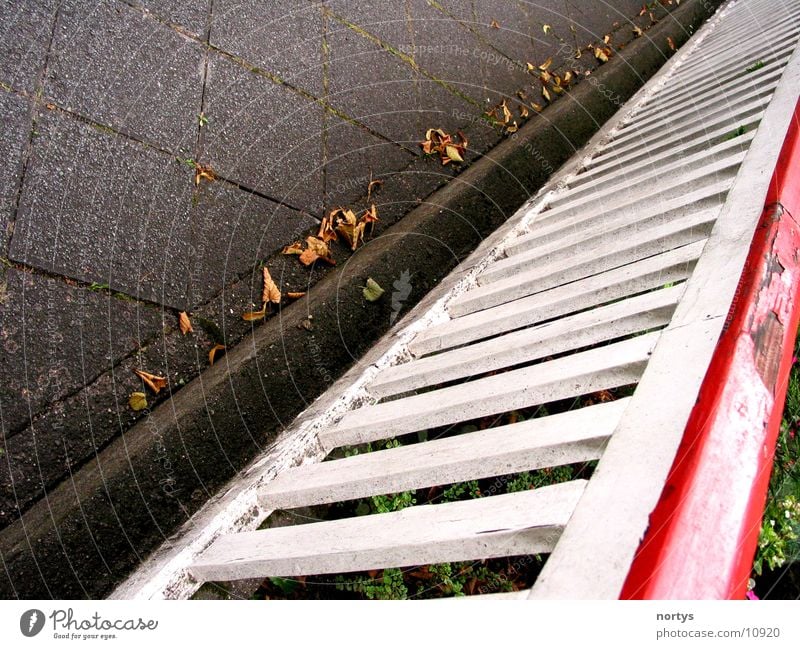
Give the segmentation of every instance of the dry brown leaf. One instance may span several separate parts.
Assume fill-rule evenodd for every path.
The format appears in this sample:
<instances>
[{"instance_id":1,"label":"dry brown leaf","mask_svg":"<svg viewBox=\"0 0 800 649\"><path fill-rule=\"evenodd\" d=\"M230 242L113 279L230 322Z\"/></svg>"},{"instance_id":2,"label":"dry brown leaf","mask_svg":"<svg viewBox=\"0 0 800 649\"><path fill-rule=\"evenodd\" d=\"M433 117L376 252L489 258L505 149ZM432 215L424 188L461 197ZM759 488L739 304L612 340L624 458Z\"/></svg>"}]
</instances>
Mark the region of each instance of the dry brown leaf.
<instances>
[{"instance_id":1,"label":"dry brown leaf","mask_svg":"<svg viewBox=\"0 0 800 649\"><path fill-rule=\"evenodd\" d=\"M365 223L371 223L379 221L378 215L377 208L375 204L371 204L370 208L368 209L361 215L360 220Z\"/></svg>"},{"instance_id":2,"label":"dry brown leaf","mask_svg":"<svg viewBox=\"0 0 800 649\"><path fill-rule=\"evenodd\" d=\"M667 37L667 42L670 49L674 51L677 49L674 41L671 37Z\"/></svg>"},{"instance_id":3,"label":"dry brown leaf","mask_svg":"<svg viewBox=\"0 0 800 649\"><path fill-rule=\"evenodd\" d=\"M529 62L526 62L526 66L528 71L532 73L534 73L536 69L536 66L533 64Z\"/></svg>"},{"instance_id":4,"label":"dry brown leaf","mask_svg":"<svg viewBox=\"0 0 800 649\"><path fill-rule=\"evenodd\" d=\"M594 54L597 59L602 62L608 62L610 53L611 53L609 48L598 48L600 47L594 49Z\"/></svg>"},{"instance_id":5,"label":"dry brown leaf","mask_svg":"<svg viewBox=\"0 0 800 649\"><path fill-rule=\"evenodd\" d=\"M134 368L134 373L144 382L146 386L152 390L154 394L158 394L161 390L167 386L167 382L166 378L151 374Z\"/></svg>"},{"instance_id":6,"label":"dry brown leaf","mask_svg":"<svg viewBox=\"0 0 800 649\"><path fill-rule=\"evenodd\" d=\"M198 163L195 163L195 184L199 185L202 179L204 179L210 182L214 181L216 178L215 174L211 166L207 165L202 165Z\"/></svg>"},{"instance_id":7,"label":"dry brown leaf","mask_svg":"<svg viewBox=\"0 0 800 649\"><path fill-rule=\"evenodd\" d=\"M309 266L319 259L335 266L335 261L333 260L327 243L315 237L310 236L306 238L307 248L300 256L300 260L304 265Z\"/></svg>"},{"instance_id":8,"label":"dry brown leaf","mask_svg":"<svg viewBox=\"0 0 800 649\"><path fill-rule=\"evenodd\" d=\"M281 300L281 293L279 289L272 279L268 269L265 265L262 270L263 278L262 301L264 303L269 303L280 304Z\"/></svg>"},{"instance_id":9,"label":"dry brown leaf","mask_svg":"<svg viewBox=\"0 0 800 649\"><path fill-rule=\"evenodd\" d=\"M546 86L542 86L542 94L545 99L549 102L552 101L551 95L550 94Z\"/></svg>"},{"instance_id":10,"label":"dry brown leaf","mask_svg":"<svg viewBox=\"0 0 800 649\"><path fill-rule=\"evenodd\" d=\"M209 357L209 364L213 366L217 352L221 351L226 349L225 345L217 344L210 349L208 357Z\"/></svg>"},{"instance_id":11,"label":"dry brown leaf","mask_svg":"<svg viewBox=\"0 0 800 649\"><path fill-rule=\"evenodd\" d=\"M573 76L573 72L569 69L565 74L563 80L565 84L569 84L572 80Z\"/></svg>"},{"instance_id":12,"label":"dry brown leaf","mask_svg":"<svg viewBox=\"0 0 800 649\"><path fill-rule=\"evenodd\" d=\"M521 118L528 118L529 115L529 111L527 107L528 106L522 105L519 108L519 110Z\"/></svg>"},{"instance_id":13,"label":"dry brown leaf","mask_svg":"<svg viewBox=\"0 0 800 649\"><path fill-rule=\"evenodd\" d=\"M611 41L611 36L607 34L607 35L604 36L603 40L605 44L609 44Z\"/></svg>"},{"instance_id":14,"label":"dry brown leaf","mask_svg":"<svg viewBox=\"0 0 800 649\"><path fill-rule=\"evenodd\" d=\"M541 71L547 71L550 67L552 65L553 61L552 57L549 57L545 62L538 66Z\"/></svg>"},{"instance_id":15,"label":"dry brown leaf","mask_svg":"<svg viewBox=\"0 0 800 649\"><path fill-rule=\"evenodd\" d=\"M193 329L188 314L184 311L179 314L179 327L182 334L185 335L188 333L192 333Z\"/></svg>"},{"instance_id":16,"label":"dry brown leaf","mask_svg":"<svg viewBox=\"0 0 800 649\"><path fill-rule=\"evenodd\" d=\"M287 292L287 297L290 299L299 299L305 296L307 292Z\"/></svg>"},{"instance_id":17,"label":"dry brown leaf","mask_svg":"<svg viewBox=\"0 0 800 649\"><path fill-rule=\"evenodd\" d=\"M638 38L639 37L643 36L644 32L640 27L636 26L634 26L633 30L634 36Z\"/></svg>"},{"instance_id":18,"label":"dry brown leaf","mask_svg":"<svg viewBox=\"0 0 800 649\"><path fill-rule=\"evenodd\" d=\"M334 215L338 210L334 210L327 216L323 217L317 236L319 238L326 243L332 240L337 240L338 238L334 226Z\"/></svg>"},{"instance_id":19,"label":"dry brown leaf","mask_svg":"<svg viewBox=\"0 0 800 649\"><path fill-rule=\"evenodd\" d=\"M552 75L548 72L545 71L540 73L540 78L543 83L548 83L552 81Z\"/></svg>"},{"instance_id":20,"label":"dry brown leaf","mask_svg":"<svg viewBox=\"0 0 800 649\"><path fill-rule=\"evenodd\" d=\"M250 322L259 320L265 318L266 314L266 302L263 308L259 311L246 312L242 316L242 320Z\"/></svg>"},{"instance_id":21,"label":"dry brown leaf","mask_svg":"<svg viewBox=\"0 0 800 649\"><path fill-rule=\"evenodd\" d=\"M433 154L438 153L442 164L446 165L452 162L463 162L463 157L468 144L468 140L461 131L457 131L459 142L452 136L440 129L428 129L426 133L426 140L420 143L423 150L426 154ZM487 111L486 115L496 119L491 111ZM457 154L453 156L448 154L448 148L450 148L450 153Z\"/></svg>"},{"instance_id":22,"label":"dry brown leaf","mask_svg":"<svg viewBox=\"0 0 800 649\"><path fill-rule=\"evenodd\" d=\"M283 248L282 254L287 255L301 255L303 251L303 246L301 242L295 242L290 245Z\"/></svg>"},{"instance_id":23,"label":"dry brown leaf","mask_svg":"<svg viewBox=\"0 0 800 649\"><path fill-rule=\"evenodd\" d=\"M531 105L533 109L537 112L541 112L543 109L544 108L540 105L536 103L532 103Z\"/></svg>"},{"instance_id":24,"label":"dry brown leaf","mask_svg":"<svg viewBox=\"0 0 800 649\"><path fill-rule=\"evenodd\" d=\"M500 24L494 19L492 19L490 23L490 27L495 29L499 29L500 28Z\"/></svg>"},{"instance_id":25,"label":"dry brown leaf","mask_svg":"<svg viewBox=\"0 0 800 649\"><path fill-rule=\"evenodd\" d=\"M47 102L46 107L48 110L54 110L56 107L56 105L52 103L48 103Z\"/></svg>"},{"instance_id":26,"label":"dry brown leaf","mask_svg":"<svg viewBox=\"0 0 800 649\"><path fill-rule=\"evenodd\" d=\"M373 190L373 188L381 187L384 183L384 181L379 179L375 179L370 181L368 185L368 190L367 201L370 201Z\"/></svg>"}]
</instances>

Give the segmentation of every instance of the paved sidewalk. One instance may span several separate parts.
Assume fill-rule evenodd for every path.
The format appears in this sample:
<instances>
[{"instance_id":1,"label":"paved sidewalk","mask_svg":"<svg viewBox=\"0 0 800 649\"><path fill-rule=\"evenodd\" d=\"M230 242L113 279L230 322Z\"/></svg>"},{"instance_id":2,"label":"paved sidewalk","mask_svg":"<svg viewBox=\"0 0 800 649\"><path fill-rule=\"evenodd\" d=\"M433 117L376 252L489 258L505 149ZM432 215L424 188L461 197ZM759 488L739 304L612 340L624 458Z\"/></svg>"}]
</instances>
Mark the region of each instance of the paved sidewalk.
<instances>
[{"instance_id":1,"label":"paved sidewalk","mask_svg":"<svg viewBox=\"0 0 800 649\"><path fill-rule=\"evenodd\" d=\"M600 61L594 50L608 33L612 51L634 38L634 24L646 30L653 22L640 0L592 1L409 0L393 2L360 0L205 0L188 3L171 0L33 0L0 4L0 321L0 530L144 416L129 409L128 396L144 387L132 371L138 368L168 378L168 389L147 398L153 408L208 367L208 351L215 343L232 347L258 325L242 321L241 314L260 307L261 265L266 264L283 291L307 291L332 268L320 263L309 269L279 251L287 245L317 231L321 218L338 206L362 210L374 201L380 217L375 238L508 134L485 119L485 113L505 99L519 124L539 117L532 104L547 105L538 72L531 76L527 63L561 75L573 69L571 84L585 83ZM465 164L458 169L422 155L419 145L429 127L464 132L470 142ZM180 335L178 312L189 311L195 332ZM340 268L351 254L340 241L332 251ZM197 165L213 170L215 181L196 180ZM370 179L383 182L367 200Z\"/></svg>"}]
</instances>

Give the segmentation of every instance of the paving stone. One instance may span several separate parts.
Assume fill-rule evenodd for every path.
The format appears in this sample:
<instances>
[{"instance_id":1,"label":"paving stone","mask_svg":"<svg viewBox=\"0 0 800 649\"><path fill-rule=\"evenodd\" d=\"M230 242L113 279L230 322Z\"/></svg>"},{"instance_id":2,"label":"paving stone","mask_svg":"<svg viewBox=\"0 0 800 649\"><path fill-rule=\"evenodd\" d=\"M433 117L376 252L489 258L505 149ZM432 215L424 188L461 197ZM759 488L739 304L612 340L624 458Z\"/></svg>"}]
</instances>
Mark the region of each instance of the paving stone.
<instances>
[{"instance_id":1,"label":"paving stone","mask_svg":"<svg viewBox=\"0 0 800 649\"><path fill-rule=\"evenodd\" d=\"M138 10L115 0L66 0L59 13L45 85L45 94L56 104L125 133L165 149L191 157L195 149L202 92L203 49L199 43L144 15Z\"/></svg>"},{"instance_id":2,"label":"paving stone","mask_svg":"<svg viewBox=\"0 0 800 649\"><path fill-rule=\"evenodd\" d=\"M79 389L110 369L120 358L153 339L163 327L161 313L154 307L116 298L106 291L96 292L83 287L71 286L59 279L48 278L31 272L8 269L5 279L5 299L0 305L0 397L3 431L6 436L19 429L52 403Z\"/></svg>"},{"instance_id":3,"label":"paving stone","mask_svg":"<svg viewBox=\"0 0 800 649\"><path fill-rule=\"evenodd\" d=\"M132 4L139 6L160 19L180 27L201 38L205 36L210 5L210 0L196 0L189 2L182 0L133 0Z\"/></svg>"},{"instance_id":4,"label":"paving stone","mask_svg":"<svg viewBox=\"0 0 800 649\"><path fill-rule=\"evenodd\" d=\"M326 37L329 54L328 70L329 80L328 102L334 107L392 140L413 147L419 138L418 94L415 83L416 71L399 57L338 22L332 19Z\"/></svg>"},{"instance_id":5,"label":"paving stone","mask_svg":"<svg viewBox=\"0 0 800 649\"><path fill-rule=\"evenodd\" d=\"M414 160L415 156L396 145L377 138L366 131L331 115L327 129L328 156L326 166L326 209L341 206L345 206L366 193L371 177L403 169Z\"/></svg>"},{"instance_id":6,"label":"paving stone","mask_svg":"<svg viewBox=\"0 0 800 649\"><path fill-rule=\"evenodd\" d=\"M276 76L294 87L301 88L318 97L323 95L323 21L320 3L294 0L272 0L268 2L257 0L214 0L210 41L212 45L238 56Z\"/></svg>"},{"instance_id":7,"label":"paving stone","mask_svg":"<svg viewBox=\"0 0 800 649\"><path fill-rule=\"evenodd\" d=\"M44 270L84 281L110 285L112 290L177 308L186 307L188 219L193 183L193 172L173 158L116 135L105 132L53 111L45 111L40 117L25 180L10 253L12 259Z\"/></svg>"},{"instance_id":8,"label":"paving stone","mask_svg":"<svg viewBox=\"0 0 800 649\"><path fill-rule=\"evenodd\" d=\"M15 89L33 92L36 87L38 78L44 66L48 44L51 38L54 16L59 0L25 0L25 2L0 2L0 81Z\"/></svg>"},{"instance_id":9,"label":"paving stone","mask_svg":"<svg viewBox=\"0 0 800 649\"><path fill-rule=\"evenodd\" d=\"M425 0L411 0L411 23L414 39L414 58L421 69L434 77L447 83L461 93L479 103L483 92L483 80L481 72L481 58L490 57L491 51L465 25L428 4Z\"/></svg>"},{"instance_id":10,"label":"paving stone","mask_svg":"<svg viewBox=\"0 0 800 649\"><path fill-rule=\"evenodd\" d=\"M384 0L325 0L324 5L334 16L334 22L337 17L377 38L383 43L398 52L412 58L414 50L410 19L410 8L408 0L397 0L389 3ZM336 28L332 21L329 25L329 31Z\"/></svg>"},{"instance_id":11,"label":"paving stone","mask_svg":"<svg viewBox=\"0 0 800 649\"><path fill-rule=\"evenodd\" d=\"M212 53L209 58L208 76L205 100L205 113L210 121L205 128L203 160L209 163L223 177L285 204L318 215L322 208L323 181L322 166L322 107L285 87L246 69L222 55Z\"/></svg>"},{"instance_id":12,"label":"paving stone","mask_svg":"<svg viewBox=\"0 0 800 649\"><path fill-rule=\"evenodd\" d=\"M7 242L10 235L10 226L17 197L22 167L23 156L30 130L29 101L16 95L0 90L0 162L0 222L0 257L7 257Z\"/></svg>"},{"instance_id":13,"label":"paving stone","mask_svg":"<svg viewBox=\"0 0 800 649\"><path fill-rule=\"evenodd\" d=\"M81 323L97 329L107 350L111 326L120 331L120 340L135 340L134 325L143 328L144 320L152 321L158 331L164 323L173 328L169 333L154 337L154 342L120 362L113 373L107 372L98 377L87 377L87 385L79 391L51 404L34 422L4 442L6 452L0 465L0 527L14 519L48 489L64 479L109 442L138 420L148 416L148 410L133 412L128 405L129 395L135 391L145 391L149 409L170 398L170 392L188 382L208 365L207 352L212 344L195 321L195 332L184 336L174 329L176 319L173 313L161 313L158 309L134 305L125 310L111 304L103 305L104 310L114 316L94 325L88 321L92 306L84 304ZM155 396L134 373L133 369L142 369L168 378L168 387ZM70 363L76 370L80 369L80 348ZM170 467L162 464L163 477L169 478ZM84 350L93 343L84 336Z\"/></svg>"},{"instance_id":14,"label":"paving stone","mask_svg":"<svg viewBox=\"0 0 800 649\"><path fill-rule=\"evenodd\" d=\"M204 302L223 291L225 287L255 267L264 259L294 241L302 239L306 232L317 226L318 221L310 216L241 190L225 182L215 182L201 186L191 217L193 260L189 289L192 305Z\"/></svg>"}]
</instances>

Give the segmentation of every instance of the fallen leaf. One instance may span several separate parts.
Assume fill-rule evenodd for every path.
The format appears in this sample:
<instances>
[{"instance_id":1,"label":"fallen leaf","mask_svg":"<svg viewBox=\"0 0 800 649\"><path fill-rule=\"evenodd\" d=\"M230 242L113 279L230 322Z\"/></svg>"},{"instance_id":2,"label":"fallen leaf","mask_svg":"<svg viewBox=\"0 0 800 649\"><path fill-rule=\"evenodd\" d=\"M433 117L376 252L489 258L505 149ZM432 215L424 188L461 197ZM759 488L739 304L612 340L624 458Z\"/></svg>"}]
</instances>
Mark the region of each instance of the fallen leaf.
<instances>
[{"instance_id":1,"label":"fallen leaf","mask_svg":"<svg viewBox=\"0 0 800 649\"><path fill-rule=\"evenodd\" d=\"M363 289L363 294L366 300L370 302L376 302L384 293L384 289L376 282L371 278L367 278L366 285Z\"/></svg>"},{"instance_id":2,"label":"fallen leaf","mask_svg":"<svg viewBox=\"0 0 800 649\"><path fill-rule=\"evenodd\" d=\"M516 133L519 129L518 125L517 124L515 120L512 124L507 126L505 131L509 134L511 134Z\"/></svg>"},{"instance_id":3,"label":"fallen leaf","mask_svg":"<svg viewBox=\"0 0 800 649\"><path fill-rule=\"evenodd\" d=\"M552 78L552 76L549 72L545 71L540 73L540 78L543 83L547 83L551 82Z\"/></svg>"},{"instance_id":4,"label":"fallen leaf","mask_svg":"<svg viewBox=\"0 0 800 649\"><path fill-rule=\"evenodd\" d=\"M208 165L202 165L198 163L195 163L195 184L199 185L202 179L204 179L210 182L214 181L216 178L215 174L212 168Z\"/></svg>"},{"instance_id":5,"label":"fallen leaf","mask_svg":"<svg viewBox=\"0 0 800 649\"><path fill-rule=\"evenodd\" d=\"M157 395L160 391L160 390L166 387L167 383L166 378L151 374L134 368L134 373L141 378L146 385Z\"/></svg>"},{"instance_id":6,"label":"fallen leaf","mask_svg":"<svg viewBox=\"0 0 800 649\"><path fill-rule=\"evenodd\" d=\"M330 249L325 241L315 237L310 236L306 238L307 248L300 256L300 260L304 265L309 266L319 259L335 266L335 262L331 257Z\"/></svg>"},{"instance_id":7,"label":"fallen leaf","mask_svg":"<svg viewBox=\"0 0 800 649\"><path fill-rule=\"evenodd\" d=\"M545 99L549 102L552 101L551 95L550 94L546 86L542 86L542 94Z\"/></svg>"},{"instance_id":8,"label":"fallen leaf","mask_svg":"<svg viewBox=\"0 0 800 649\"><path fill-rule=\"evenodd\" d=\"M280 304L281 300L281 293L279 289L272 279L268 269L265 265L262 272L263 276L262 303L269 303Z\"/></svg>"},{"instance_id":9,"label":"fallen leaf","mask_svg":"<svg viewBox=\"0 0 800 649\"><path fill-rule=\"evenodd\" d=\"M540 105L536 103L532 103L531 105L533 109L537 112L541 112L543 109L544 108Z\"/></svg>"},{"instance_id":10,"label":"fallen leaf","mask_svg":"<svg viewBox=\"0 0 800 649\"><path fill-rule=\"evenodd\" d=\"M130 394L128 404L130 408L134 411L140 411L148 407L148 405L145 393L141 392L134 392Z\"/></svg>"},{"instance_id":11,"label":"fallen leaf","mask_svg":"<svg viewBox=\"0 0 800 649\"><path fill-rule=\"evenodd\" d=\"M328 216L323 217L317 236L321 240L326 243L332 240L337 240L338 238L334 226L334 216L337 210L333 210Z\"/></svg>"},{"instance_id":12,"label":"fallen leaf","mask_svg":"<svg viewBox=\"0 0 800 649\"><path fill-rule=\"evenodd\" d=\"M529 62L527 62L526 64L528 72L533 72L536 70L536 66L533 64Z\"/></svg>"},{"instance_id":13,"label":"fallen leaf","mask_svg":"<svg viewBox=\"0 0 800 649\"><path fill-rule=\"evenodd\" d=\"M540 71L547 71L550 67L552 65L553 61L552 56L545 61L545 62L538 66Z\"/></svg>"},{"instance_id":14,"label":"fallen leaf","mask_svg":"<svg viewBox=\"0 0 800 649\"><path fill-rule=\"evenodd\" d=\"M46 107L48 110L54 110L56 107L56 105L52 103L48 103L47 102Z\"/></svg>"},{"instance_id":15,"label":"fallen leaf","mask_svg":"<svg viewBox=\"0 0 800 649\"><path fill-rule=\"evenodd\" d=\"M598 48L600 47L594 49L594 53L595 57L602 62L608 62L610 52L609 48Z\"/></svg>"},{"instance_id":16,"label":"fallen leaf","mask_svg":"<svg viewBox=\"0 0 800 649\"><path fill-rule=\"evenodd\" d=\"M301 322L298 326L298 328L302 328L310 332L313 328L313 316L309 315L308 317Z\"/></svg>"},{"instance_id":17,"label":"fallen leaf","mask_svg":"<svg viewBox=\"0 0 800 649\"><path fill-rule=\"evenodd\" d=\"M194 332L188 315L185 311L179 314L179 327L182 334L185 335Z\"/></svg>"},{"instance_id":18,"label":"fallen leaf","mask_svg":"<svg viewBox=\"0 0 800 649\"><path fill-rule=\"evenodd\" d=\"M301 242L295 242L290 245L283 248L282 254L287 255L301 255L303 252L303 246Z\"/></svg>"},{"instance_id":19,"label":"fallen leaf","mask_svg":"<svg viewBox=\"0 0 800 649\"><path fill-rule=\"evenodd\" d=\"M290 299L299 299L305 296L307 292L287 292L286 296Z\"/></svg>"},{"instance_id":20,"label":"fallen leaf","mask_svg":"<svg viewBox=\"0 0 800 649\"><path fill-rule=\"evenodd\" d=\"M636 26L634 26L633 31L635 37L639 37L643 36L644 32L640 27Z\"/></svg>"},{"instance_id":21,"label":"fallen leaf","mask_svg":"<svg viewBox=\"0 0 800 649\"><path fill-rule=\"evenodd\" d=\"M528 118L529 114L529 110L528 109L525 105L520 105L519 110L521 118Z\"/></svg>"},{"instance_id":22,"label":"fallen leaf","mask_svg":"<svg viewBox=\"0 0 800 649\"><path fill-rule=\"evenodd\" d=\"M449 134L440 129L428 129L426 133L426 139L420 145L425 153L430 155L439 153L442 165L446 165L452 162L463 162L463 157L468 145L468 140L461 131L456 132L460 141L457 141ZM448 147L452 147L451 152L456 152L460 160L450 156L447 152ZM492 115L492 111L487 111L486 115L495 119L497 117Z\"/></svg>"},{"instance_id":23,"label":"fallen leaf","mask_svg":"<svg viewBox=\"0 0 800 649\"><path fill-rule=\"evenodd\" d=\"M548 24L543 24L543 31L546 35L547 34L551 31L552 27Z\"/></svg>"},{"instance_id":24,"label":"fallen leaf","mask_svg":"<svg viewBox=\"0 0 800 649\"><path fill-rule=\"evenodd\" d=\"M464 162L464 161L459 152L457 146L449 145L445 147L445 153L449 159L455 162Z\"/></svg>"},{"instance_id":25,"label":"fallen leaf","mask_svg":"<svg viewBox=\"0 0 800 649\"><path fill-rule=\"evenodd\" d=\"M375 188L383 185L385 181L378 179L374 180L371 180L368 185L367 201L370 201L373 190Z\"/></svg>"},{"instance_id":26,"label":"fallen leaf","mask_svg":"<svg viewBox=\"0 0 800 649\"><path fill-rule=\"evenodd\" d=\"M209 364L213 366L217 352L227 349L224 345L218 344L211 348L208 355L209 359Z\"/></svg>"},{"instance_id":27,"label":"fallen leaf","mask_svg":"<svg viewBox=\"0 0 800 649\"><path fill-rule=\"evenodd\" d=\"M611 36L609 35L605 35L603 39L603 40L605 44L609 44L611 41Z\"/></svg>"},{"instance_id":28,"label":"fallen leaf","mask_svg":"<svg viewBox=\"0 0 800 649\"><path fill-rule=\"evenodd\" d=\"M569 84L573 78L573 74L571 70L569 70L565 73L564 78L564 82L565 84Z\"/></svg>"},{"instance_id":29,"label":"fallen leaf","mask_svg":"<svg viewBox=\"0 0 800 649\"><path fill-rule=\"evenodd\" d=\"M674 41L671 37L667 37L667 42L671 50L675 51L677 49Z\"/></svg>"},{"instance_id":30,"label":"fallen leaf","mask_svg":"<svg viewBox=\"0 0 800 649\"><path fill-rule=\"evenodd\" d=\"M375 204L371 204L370 208L365 211L360 218L360 220L366 223L371 223L379 221L377 210Z\"/></svg>"},{"instance_id":31,"label":"fallen leaf","mask_svg":"<svg viewBox=\"0 0 800 649\"><path fill-rule=\"evenodd\" d=\"M363 237L365 224L359 222L354 212L349 209L338 209L333 212L336 216L336 220L337 224L336 229L337 233L342 234L345 238L353 251L355 251Z\"/></svg>"},{"instance_id":32,"label":"fallen leaf","mask_svg":"<svg viewBox=\"0 0 800 649\"><path fill-rule=\"evenodd\" d=\"M247 312L242 315L242 320L250 322L259 320L265 318L266 314L266 303L263 308L259 311Z\"/></svg>"},{"instance_id":33,"label":"fallen leaf","mask_svg":"<svg viewBox=\"0 0 800 649\"><path fill-rule=\"evenodd\" d=\"M495 29L499 29L500 28L500 24L495 20L493 18L489 26Z\"/></svg>"}]
</instances>

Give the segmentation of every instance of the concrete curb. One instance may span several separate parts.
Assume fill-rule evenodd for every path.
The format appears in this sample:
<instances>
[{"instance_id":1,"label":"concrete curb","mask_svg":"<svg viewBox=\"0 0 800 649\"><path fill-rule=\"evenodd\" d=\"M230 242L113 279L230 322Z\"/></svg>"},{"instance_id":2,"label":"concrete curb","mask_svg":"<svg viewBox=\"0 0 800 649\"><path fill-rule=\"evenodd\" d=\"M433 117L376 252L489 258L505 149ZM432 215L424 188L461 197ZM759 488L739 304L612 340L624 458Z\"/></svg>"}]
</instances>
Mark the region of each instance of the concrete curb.
<instances>
[{"instance_id":1,"label":"concrete curb","mask_svg":"<svg viewBox=\"0 0 800 649\"><path fill-rule=\"evenodd\" d=\"M404 270L411 272L413 288L403 307L412 306L510 216L659 69L670 55L667 36L679 47L722 1L689 0L595 73L591 83L583 83L490 152L319 283L309 295L254 331L254 335L140 422L0 534L0 549L5 569L0 580L0 596L31 598L102 597L203 505L209 497L273 442L278 432L372 346L390 327L393 312L390 297L370 305L360 294L369 276L389 291ZM303 327L309 314L313 315L313 329Z\"/></svg>"}]
</instances>

